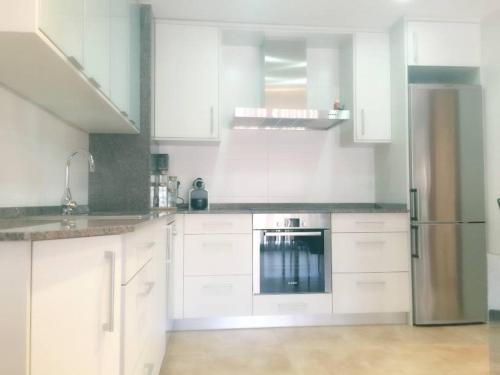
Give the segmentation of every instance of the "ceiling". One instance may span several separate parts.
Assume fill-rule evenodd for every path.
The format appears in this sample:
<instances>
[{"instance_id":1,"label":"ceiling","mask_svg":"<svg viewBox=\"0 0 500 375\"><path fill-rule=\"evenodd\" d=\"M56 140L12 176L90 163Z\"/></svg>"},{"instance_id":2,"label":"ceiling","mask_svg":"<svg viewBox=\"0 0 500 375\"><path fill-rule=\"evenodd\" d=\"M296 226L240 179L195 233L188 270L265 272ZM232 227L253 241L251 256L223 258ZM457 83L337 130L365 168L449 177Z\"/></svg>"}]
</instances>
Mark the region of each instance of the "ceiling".
<instances>
[{"instance_id":1,"label":"ceiling","mask_svg":"<svg viewBox=\"0 0 500 375\"><path fill-rule=\"evenodd\" d=\"M257 23L314 26L325 26L343 28L386 29L402 16L457 20L478 20L500 8L500 0L146 0L142 2L153 4L155 18L162 18L200 20L227 22Z\"/></svg>"}]
</instances>

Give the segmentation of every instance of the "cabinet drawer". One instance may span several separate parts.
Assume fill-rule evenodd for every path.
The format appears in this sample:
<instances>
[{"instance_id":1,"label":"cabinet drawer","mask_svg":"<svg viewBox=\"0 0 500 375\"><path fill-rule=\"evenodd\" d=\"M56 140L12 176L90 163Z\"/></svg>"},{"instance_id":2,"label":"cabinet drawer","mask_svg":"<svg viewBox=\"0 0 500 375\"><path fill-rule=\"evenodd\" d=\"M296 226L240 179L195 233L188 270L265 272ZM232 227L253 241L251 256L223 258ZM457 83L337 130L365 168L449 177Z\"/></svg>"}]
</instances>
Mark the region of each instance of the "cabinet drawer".
<instances>
[{"instance_id":1,"label":"cabinet drawer","mask_svg":"<svg viewBox=\"0 0 500 375\"><path fill-rule=\"evenodd\" d=\"M146 348L150 338L152 330L152 314L155 283L153 264L150 261L126 286L122 286L123 304L123 338L122 347L123 375L132 375L142 354Z\"/></svg>"},{"instance_id":2,"label":"cabinet drawer","mask_svg":"<svg viewBox=\"0 0 500 375\"><path fill-rule=\"evenodd\" d=\"M315 314L332 314L332 294L301 294L299 295L255 295L253 298L253 315L292 315Z\"/></svg>"},{"instance_id":3,"label":"cabinet drawer","mask_svg":"<svg viewBox=\"0 0 500 375\"><path fill-rule=\"evenodd\" d=\"M410 294L409 275L406 271L396 273L370 273L348 274L334 274L332 279L333 285L333 313L374 313L407 312L410 310Z\"/></svg>"},{"instance_id":4,"label":"cabinet drawer","mask_svg":"<svg viewBox=\"0 0 500 375\"><path fill-rule=\"evenodd\" d=\"M225 234L227 235L186 235L184 239L184 275L189 276L214 275L252 275L252 235Z\"/></svg>"},{"instance_id":5,"label":"cabinet drawer","mask_svg":"<svg viewBox=\"0 0 500 375\"><path fill-rule=\"evenodd\" d=\"M252 228L252 215L240 214L235 215L231 214L189 214L185 216L185 234L230 234L234 233L239 234L251 234Z\"/></svg>"},{"instance_id":6,"label":"cabinet drawer","mask_svg":"<svg viewBox=\"0 0 500 375\"><path fill-rule=\"evenodd\" d=\"M165 220L157 220L156 222L144 224L136 227L136 231L126 234L124 237L123 275L122 284L127 284L133 277L148 261L152 259L155 253L160 254L168 249L157 248L165 245L166 239L166 224Z\"/></svg>"},{"instance_id":7,"label":"cabinet drawer","mask_svg":"<svg viewBox=\"0 0 500 375\"><path fill-rule=\"evenodd\" d=\"M252 315L252 277L250 276L218 276L184 277L184 318L190 318L212 317L233 316L248 316Z\"/></svg>"},{"instance_id":8,"label":"cabinet drawer","mask_svg":"<svg viewBox=\"0 0 500 375\"><path fill-rule=\"evenodd\" d=\"M408 214L404 213L400 214L375 214L332 214L332 232L355 232L368 232L407 232L409 229Z\"/></svg>"},{"instance_id":9,"label":"cabinet drawer","mask_svg":"<svg viewBox=\"0 0 500 375\"><path fill-rule=\"evenodd\" d=\"M409 247L407 233L335 233L332 237L332 269L334 273L373 272L405 272L409 271Z\"/></svg>"}]
</instances>

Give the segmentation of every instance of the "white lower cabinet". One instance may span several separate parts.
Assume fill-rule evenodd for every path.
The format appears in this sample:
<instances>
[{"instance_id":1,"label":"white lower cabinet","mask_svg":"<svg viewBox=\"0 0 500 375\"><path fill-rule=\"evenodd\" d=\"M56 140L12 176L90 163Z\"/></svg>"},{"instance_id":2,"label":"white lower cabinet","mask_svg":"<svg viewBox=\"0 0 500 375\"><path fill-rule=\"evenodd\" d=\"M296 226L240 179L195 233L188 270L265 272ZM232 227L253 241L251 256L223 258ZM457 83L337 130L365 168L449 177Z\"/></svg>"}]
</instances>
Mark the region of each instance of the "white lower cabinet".
<instances>
[{"instance_id":1,"label":"white lower cabinet","mask_svg":"<svg viewBox=\"0 0 500 375\"><path fill-rule=\"evenodd\" d=\"M123 375L131 375L135 373L136 367L141 365L139 361L151 337L154 300L155 277L152 263L148 262L126 286L123 286L123 322L122 357Z\"/></svg>"},{"instance_id":2,"label":"white lower cabinet","mask_svg":"<svg viewBox=\"0 0 500 375\"><path fill-rule=\"evenodd\" d=\"M332 294L298 294L296 295L255 295L253 298L253 315L293 315L316 314L332 314Z\"/></svg>"},{"instance_id":3,"label":"white lower cabinet","mask_svg":"<svg viewBox=\"0 0 500 375\"><path fill-rule=\"evenodd\" d=\"M409 299L410 288L408 272L401 272L399 273L371 273L337 274L333 274L333 312L341 314L366 313L382 313L407 312L410 310Z\"/></svg>"},{"instance_id":4,"label":"white lower cabinet","mask_svg":"<svg viewBox=\"0 0 500 375\"><path fill-rule=\"evenodd\" d=\"M408 237L408 233L335 233L332 237L332 256L333 260L332 269L334 273L341 272L409 272L409 258L407 249Z\"/></svg>"},{"instance_id":5,"label":"white lower cabinet","mask_svg":"<svg viewBox=\"0 0 500 375\"><path fill-rule=\"evenodd\" d=\"M186 235L184 242L185 246L184 259L184 276L190 276L213 275L239 275L246 274L251 275L252 271L252 236L249 234L223 234L219 235Z\"/></svg>"},{"instance_id":6,"label":"white lower cabinet","mask_svg":"<svg viewBox=\"0 0 500 375\"><path fill-rule=\"evenodd\" d=\"M33 242L32 277L31 332L31 375L90 375L118 375L120 370L120 282L121 238L116 236Z\"/></svg>"},{"instance_id":7,"label":"white lower cabinet","mask_svg":"<svg viewBox=\"0 0 500 375\"><path fill-rule=\"evenodd\" d=\"M190 276L184 278L184 318L198 318L213 317L236 316L247 316L252 315L252 275L244 275L242 276Z\"/></svg>"},{"instance_id":8,"label":"white lower cabinet","mask_svg":"<svg viewBox=\"0 0 500 375\"><path fill-rule=\"evenodd\" d=\"M33 242L32 262L31 341L31 374L36 375L157 375L160 370L166 348L167 294L167 262L170 257L167 238L167 220L160 219L137 226L136 231L123 236L108 236Z\"/></svg>"},{"instance_id":9,"label":"white lower cabinet","mask_svg":"<svg viewBox=\"0 0 500 375\"><path fill-rule=\"evenodd\" d=\"M154 375L159 373L166 348L167 312L167 263L170 257L170 245L166 220L157 220L139 227L125 238L124 249L140 249L136 251L129 251L125 253L131 258L124 269L128 270L133 277L122 285L122 309L123 313L122 322L122 375ZM152 257L142 266L143 260L150 256Z\"/></svg>"},{"instance_id":10,"label":"white lower cabinet","mask_svg":"<svg viewBox=\"0 0 500 375\"><path fill-rule=\"evenodd\" d=\"M348 314L407 313L411 310L410 301L411 292L410 277L409 219L406 213L395 214L390 213L351 214L332 214L332 277L333 313L340 314Z\"/></svg>"}]
</instances>

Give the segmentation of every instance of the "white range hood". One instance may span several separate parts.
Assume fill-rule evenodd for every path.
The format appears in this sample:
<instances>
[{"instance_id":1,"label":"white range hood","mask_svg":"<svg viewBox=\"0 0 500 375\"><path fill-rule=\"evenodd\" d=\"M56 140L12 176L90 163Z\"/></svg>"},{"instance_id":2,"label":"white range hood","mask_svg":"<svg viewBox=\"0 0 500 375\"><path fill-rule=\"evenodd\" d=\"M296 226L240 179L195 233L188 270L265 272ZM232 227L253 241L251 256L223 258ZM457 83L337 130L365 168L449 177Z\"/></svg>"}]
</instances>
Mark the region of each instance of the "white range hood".
<instances>
[{"instance_id":1,"label":"white range hood","mask_svg":"<svg viewBox=\"0 0 500 375\"><path fill-rule=\"evenodd\" d=\"M350 110L330 110L308 109L307 100L307 69L306 46L305 41L295 40L265 40L262 49L263 92L264 104L263 108L254 108L236 107L234 113L234 120L232 124L233 129L257 129L274 130L278 129L291 130L326 130L343 121L350 119Z\"/></svg>"}]
</instances>

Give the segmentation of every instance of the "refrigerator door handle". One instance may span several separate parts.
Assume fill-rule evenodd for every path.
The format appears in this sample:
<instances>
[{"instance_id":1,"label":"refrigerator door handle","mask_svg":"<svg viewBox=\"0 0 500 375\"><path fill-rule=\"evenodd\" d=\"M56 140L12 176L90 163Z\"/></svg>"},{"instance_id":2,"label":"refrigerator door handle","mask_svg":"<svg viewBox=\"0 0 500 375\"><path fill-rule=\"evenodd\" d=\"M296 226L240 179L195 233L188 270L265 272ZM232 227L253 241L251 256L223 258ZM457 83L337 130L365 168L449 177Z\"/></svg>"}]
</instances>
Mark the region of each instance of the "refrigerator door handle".
<instances>
[{"instance_id":1,"label":"refrigerator door handle","mask_svg":"<svg viewBox=\"0 0 500 375\"><path fill-rule=\"evenodd\" d=\"M410 211L411 220L414 221L418 221L419 212L418 214L419 200L418 191L416 188L412 188L410 191L411 198Z\"/></svg>"},{"instance_id":2,"label":"refrigerator door handle","mask_svg":"<svg viewBox=\"0 0 500 375\"><path fill-rule=\"evenodd\" d=\"M418 226L412 224L411 229L411 254L412 258L420 258L419 245L419 238L418 240L419 233L418 229L419 230Z\"/></svg>"}]
</instances>

